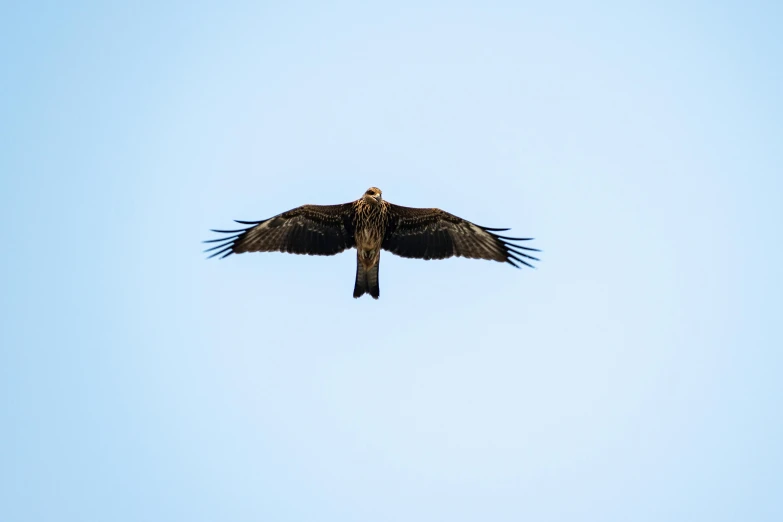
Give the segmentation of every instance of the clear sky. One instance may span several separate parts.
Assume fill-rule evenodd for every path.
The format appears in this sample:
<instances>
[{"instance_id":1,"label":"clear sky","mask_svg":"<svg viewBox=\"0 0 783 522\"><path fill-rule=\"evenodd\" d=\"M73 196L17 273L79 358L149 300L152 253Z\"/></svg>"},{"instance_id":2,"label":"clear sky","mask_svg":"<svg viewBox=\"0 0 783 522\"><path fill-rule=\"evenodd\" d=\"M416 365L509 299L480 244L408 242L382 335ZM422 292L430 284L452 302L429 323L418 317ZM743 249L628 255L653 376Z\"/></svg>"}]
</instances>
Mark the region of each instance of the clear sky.
<instances>
[{"instance_id":1,"label":"clear sky","mask_svg":"<svg viewBox=\"0 0 783 522\"><path fill-rule=\"evenodd\" d=\"M778 2L424 2L371 4L362 2L49 2L5 2L0 9L0 189L3 244L0 301L0 518L4 521L676 521L783 521L783 411L781 309L783 10ZM379 301L352 298L355 253L326 258L257 253L207 261L201 251L211 228L232 228L232 219L259 220L305 203L333 204L354 200L373 184L394 204L439 207L480 224L535 237L543 258L536 271L476 260L421 261L382 256Z\"/></svg>"}]
</instances>

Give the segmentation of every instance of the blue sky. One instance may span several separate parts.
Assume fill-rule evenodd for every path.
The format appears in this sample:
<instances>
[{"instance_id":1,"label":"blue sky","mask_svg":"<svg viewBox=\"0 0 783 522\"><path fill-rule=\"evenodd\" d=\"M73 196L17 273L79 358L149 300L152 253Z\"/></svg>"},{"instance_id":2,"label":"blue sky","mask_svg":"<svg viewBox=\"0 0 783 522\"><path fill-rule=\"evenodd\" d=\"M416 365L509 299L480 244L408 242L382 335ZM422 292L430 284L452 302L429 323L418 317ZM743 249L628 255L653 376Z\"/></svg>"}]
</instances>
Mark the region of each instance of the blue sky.
<instances>
[{"instance_id":1,"label":"blue sky","mask_svg":"<svg viewBox=\"0 0 783 522\"><path fill-rule=\"evenodd\" d=\"M140 2L122 7L99 2L20 2L0 8L0 138L0 212L4 225L0 346L0 519L10 521L283 520L538 520L780 520L783 516L783 423L781 419L781 144L783 140L781 9L775 2L607 3L368 3ZM409 206L436 206L486 226L508 227L544 250L537 270L463 259L427 262L382 256L380 301L351 298L355 261L352 252L329 258L260 254L205 261L200 242L236 219L259 220L305 203L331 204L354 200L371 184L383 189L386 200Z\"/></svg>"}]
</instances>

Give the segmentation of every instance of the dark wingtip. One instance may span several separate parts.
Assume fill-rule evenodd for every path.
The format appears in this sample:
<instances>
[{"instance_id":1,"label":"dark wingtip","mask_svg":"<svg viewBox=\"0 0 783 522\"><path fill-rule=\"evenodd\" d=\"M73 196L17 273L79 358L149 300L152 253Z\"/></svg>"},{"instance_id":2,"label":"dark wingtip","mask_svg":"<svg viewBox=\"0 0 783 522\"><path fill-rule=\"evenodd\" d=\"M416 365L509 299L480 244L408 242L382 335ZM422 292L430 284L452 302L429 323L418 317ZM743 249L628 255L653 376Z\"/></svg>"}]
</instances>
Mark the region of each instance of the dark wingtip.
<instances>
[{"instance_id":1,"label":"dark wingtip","mask_svg":"<svg viewBox=\"0 0 783 522\"><path fill-rule=\"evenodd\" d=\"M203 243L211 243L215 242L232 240L232 241L240 237L239 235L235 235L237 236L223 237L209 240L205 240L201 242Z\"/></svg>"},{"instance_id":2,"label":"dark wingtip","mask_svg":"<svg viewBox=\"0 0 783 522\"><path fill-rule=\"evenodd\" d=\"M218 245L218 246L204 251L205 253L220 247L224 247L224 248L215 252L210 255L207 259L210 259L225 253L221 258L221 259L233 253L233 243L228 245Z\"/></svg>"},{"instance_id":3,"label":"dark wingtip","mask_svg":"<svg viewBox=\"0 0 783 522\"><path fill-rule=\"evenodd\" d=\"M530 241L536 239L534 238L522 238L512 237L506 236L496 235L496 237L506 240L523 241Z\"/></svg>"},{"instance_id":4,"label":"dark wingtip","mask_svg":"<svg viewBox=\"0 0 783 522\"><path fill-rule=\"evenodd\" d=\"M233 242L229 243L225 243L214 246L207 249L202 252L208 252L219 249L224 248L229 248L233 247Z\"/></svg>"},{"instance_id":5,"label":"dark wingtip","mask_svg":"<svg viewBox=\"0 0 783 522\"><path fill-rule=\"evenodd\" d=\"M515 249L509 246L507 246L507 252L524 257L531 260L540 261L538 258Z\"/></svg>"},{"instance_id":6,"label":"dark wingtip","mask_svg":"<svg viewBox=\"0 0 783 522\"><path fill-rule=\"evenodd\" d=\"M219 258L222 259L233 253L233 248L238 239L250 229L245 228L243 229L229 230L211 229L212 232L224 234L234 234L233 236L223 237L203 241L203 243L216 243L221 242L219 244L203 251L206 253L214 250L221 249L207 257L209 259L224 254ZM250 222L234 220L238 223L245 224L257 224L261 222Z\"/></svg>"},{"instance_id":7,"label":"dark wingtip","mask_svg":"<svg viewBox=\"0 0 783 522\"><path fill-rule=\"evenodd\" d=\"M247 229L227 230L223 230L211 229L212 232L221 233L238 233L243 232Z\"/></svg>"},{"instance_id":8,"label":"dark wingtip","mask_svg":"<svg viewBox=\"0 0 783 522\"><path fill-rule=\"evenodd\" d=\"M516 257L514 254L508 253L507 256L508 257L507 261L518 268L521 268L516 265L516 264L512 263L509 259L514 259L514 260L527 266L533 269L537 268L533 265L520 258Z\"/></svg>"}]
</instances>

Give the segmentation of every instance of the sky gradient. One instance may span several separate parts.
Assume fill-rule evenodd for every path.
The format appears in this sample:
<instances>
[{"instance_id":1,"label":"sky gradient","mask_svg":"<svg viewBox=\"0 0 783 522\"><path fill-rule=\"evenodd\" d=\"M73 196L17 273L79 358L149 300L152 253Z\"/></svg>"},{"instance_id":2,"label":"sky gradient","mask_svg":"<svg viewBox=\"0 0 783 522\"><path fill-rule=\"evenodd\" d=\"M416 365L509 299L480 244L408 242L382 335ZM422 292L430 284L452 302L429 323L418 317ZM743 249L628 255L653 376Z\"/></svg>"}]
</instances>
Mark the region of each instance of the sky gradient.
<instances>
[{"instance_id":1,"label":"sky gradient","mask_svg":"<svg viewBox=\"0 0 783 522\"><path fill-rule=\"evenodd\" d=\"M0 521L297 521L628 521L770 521L783 519L783 462L780 203L783 131L781 9L775 2L549 3L368 3L139 2L123 7L101 2L17 2L0 6L0 192L5 252L0 283ZM255 253L206 262L201 242L236 219L260 220L305 203L332 204L355 200L370 186L379 186L391 203L441 208L487 227L508 227L543 250L536 270L465 259L423 262L383 255L380 272L381 300L353 299L354 252L327 258Z\"/></svg>"}]
</instances>

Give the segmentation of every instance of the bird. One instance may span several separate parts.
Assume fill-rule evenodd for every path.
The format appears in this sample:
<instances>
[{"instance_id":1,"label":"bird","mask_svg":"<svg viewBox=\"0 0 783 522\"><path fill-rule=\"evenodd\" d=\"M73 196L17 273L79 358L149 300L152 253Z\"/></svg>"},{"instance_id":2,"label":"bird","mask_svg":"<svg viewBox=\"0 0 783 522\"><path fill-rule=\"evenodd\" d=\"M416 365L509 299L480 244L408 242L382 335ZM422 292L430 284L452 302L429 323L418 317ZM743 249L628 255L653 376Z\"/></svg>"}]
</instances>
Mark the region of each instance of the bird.
<instances>
[{"instance_id":1,"label":"bird","mask_svg":"<svg viewBox=\"0 0 783 522\"><path fill-rule=\"evenodd\" d=\"M368 293L374 299L379 299L379 264L381 251L385 250L397 256L429 260L450 258L454 256L503 262L519 268L519 264L534 268L531 262L540 260L527 252L541 251L518 243L534 239L504 236L499 234L510 229L483 227L437 208L411 208L390 203L383 199L381 189L371 186L357 201L336 205L303 205L261 221L234 221L248 227L235 230L212 230L212 232L230 235L204 241L204 243L218 243L203 252L211 253L208 258L222 257L249 252L278 252L312 255L335 255L351 248L357 248L356 276L353 297L358 298Z\"/></svg>"}]
</instances>

